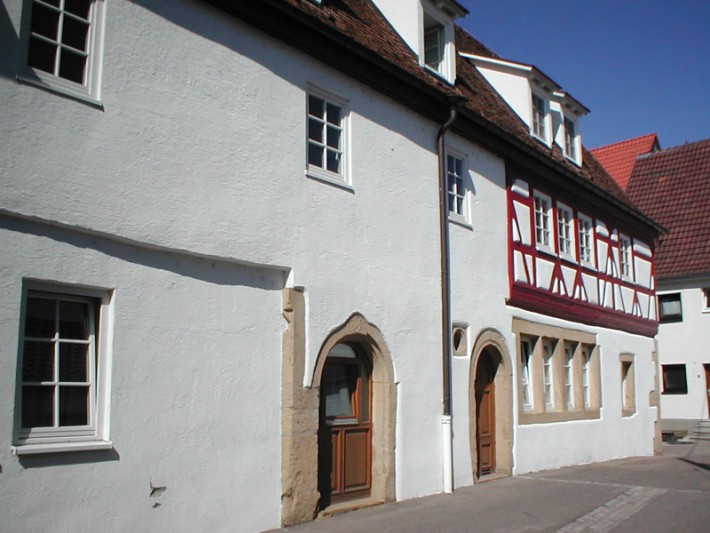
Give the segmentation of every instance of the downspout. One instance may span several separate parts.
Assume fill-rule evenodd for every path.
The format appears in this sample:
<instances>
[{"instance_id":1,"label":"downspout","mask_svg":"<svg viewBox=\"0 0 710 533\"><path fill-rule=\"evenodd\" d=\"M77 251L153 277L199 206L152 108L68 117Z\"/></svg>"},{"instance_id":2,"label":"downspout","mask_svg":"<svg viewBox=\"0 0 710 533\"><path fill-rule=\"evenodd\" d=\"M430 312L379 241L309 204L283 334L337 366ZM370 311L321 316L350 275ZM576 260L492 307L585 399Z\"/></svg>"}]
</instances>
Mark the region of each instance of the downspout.
<instances>
[{"instance_id":1,"label":"downspout","mask_svg":"<svg viewBox=\"0 0 710 533\"><path fill-rule=\"evenodd\" d=\"M446 170L445 135L456 119L458 106L465 101L465 97L457 95L448 97L450 108L449 118L440 128L437 135L438 156L440 227L441 293L442 315L442 352L443 406L441 419L442 431L442 468L444 493L453 493L452 425L451 402L451 349L452 345L451 330L451 304L450 245L448 216L449 212L447 179Z\"/></svg>"}]
</instances>

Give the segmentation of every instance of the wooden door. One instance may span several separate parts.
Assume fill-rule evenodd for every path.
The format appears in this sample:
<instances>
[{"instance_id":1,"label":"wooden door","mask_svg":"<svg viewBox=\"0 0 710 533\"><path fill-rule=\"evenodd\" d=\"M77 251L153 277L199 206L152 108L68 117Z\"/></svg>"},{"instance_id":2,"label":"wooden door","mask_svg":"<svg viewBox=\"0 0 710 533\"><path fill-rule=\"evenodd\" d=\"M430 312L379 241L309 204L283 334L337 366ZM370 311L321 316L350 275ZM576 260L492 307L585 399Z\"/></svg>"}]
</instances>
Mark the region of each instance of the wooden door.
<instances>
[{"instance_id":1,"label":"wooden door","mask_svg":"<svg viewBox=\"0 0 710 533\"><path fill-rule=\"evenodd\" d=\"M710 364L704 364L706 383L706 390L708 406L708 417L710 420Z\"/></svg>"},{"instance_id":2,"label":"wooden door","mask_svg":"<svg viewBox=\"0 0 710 533\"><path fill-rule=\"evenodd\" d=\"M486 351L481 355L476 374L475 390L476 400L476 428L478 477L494 472L496 467L495 460L495 394L494 381L496 366L490 355Z\"/></svg>"},{"instance_id":3,"label":"wooden door","mask_svg":"<svg viewBox=\"0 0 710 533\"><path fill-rule=\"evenodd\" d=\"M370 496L371 482L371 373L369 364L359 347L340 343L330 353L322 373L321 386L319 442L319 490L321 494L321 509L339 501Z\"/></svg>"}]
</instances>

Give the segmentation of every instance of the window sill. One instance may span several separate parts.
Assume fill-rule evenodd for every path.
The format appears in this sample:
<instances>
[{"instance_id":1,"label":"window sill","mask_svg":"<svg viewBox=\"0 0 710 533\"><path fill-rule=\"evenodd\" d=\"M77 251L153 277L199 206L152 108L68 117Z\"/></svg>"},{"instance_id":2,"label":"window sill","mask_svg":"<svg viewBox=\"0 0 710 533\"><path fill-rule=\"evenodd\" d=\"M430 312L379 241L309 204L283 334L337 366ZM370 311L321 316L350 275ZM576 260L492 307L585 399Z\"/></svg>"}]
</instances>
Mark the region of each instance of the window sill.
<instances>
[{"instance_id":1,"label":"window sill","mask_svg":"<svg viewBox=\"0 0 710 533\"><path fill-rule=\"evenodd\" d=\"M51 81L44 76L40 76L32 71L19 71L16 76L18 82L34 86L56 94L70 98L91 106L103 110L103 104L101 100L90 95L82 86L69 82L65 82L59 78Z\"/></svg>"},{"instance_id":2,"label":"window sill","mask_svg":"<svg viewBox=\"0 0 710 533\"><path fill-rule=\"evenodd\" d=\"M59 453L70 452L87 451L108 450L113 448L112 442L108 441L82 441L78 442L45 443L41 444L28 444L12 446L11 451L13 455L28 455L50 453Z\"/></svg>"},{"instance_id":3,"label":"window sill","mask_svg":"<svg viewBox=\"0 0 710 533\"><path fill-rule=\"evenodd\" d=\"M332 185L351 192L354 192L354 188L350 184L346 182L343 176L316 168L308 168L306 171L306 177L313 179Z\"/></svg>"},{"instance_id":4,"label":"window sill","mask_svg":"<svg viewBox=\"0 0 710 533\"><path fill-rule=\"evenodd\" d=\"M548 423L562 422L580 420L591 420L600 418L600 409L595 408L585 410L575 411L532 412L528 411L520 413L518 422L522 425Z\"/></svg>"},{"instance_id":5,"label":"window sill","mask_svg":"<svg viewBox=\"0 0 710 533\"><path fill-rule=\"evenodd\" d=\"M473 227L463 216L449 213L448 221L469 230L473 230Z\"/></svg>"}]
</instances>

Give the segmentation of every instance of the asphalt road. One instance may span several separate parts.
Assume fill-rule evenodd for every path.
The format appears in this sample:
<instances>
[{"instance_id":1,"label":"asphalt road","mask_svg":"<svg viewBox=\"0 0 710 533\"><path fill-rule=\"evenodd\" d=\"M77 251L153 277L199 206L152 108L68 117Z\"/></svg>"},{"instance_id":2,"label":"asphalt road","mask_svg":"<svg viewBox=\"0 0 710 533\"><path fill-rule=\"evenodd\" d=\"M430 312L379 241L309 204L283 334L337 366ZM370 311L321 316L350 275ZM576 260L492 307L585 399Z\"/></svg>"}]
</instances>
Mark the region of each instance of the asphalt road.
<instances>
[{"instance_id":1,"label":"asphalt road","mask_svg":"<svg viewBox=\"0 0 710 533\"><path fill-rule=\"evenodd\" d=\"M663 456L630 458L547 471L495 480L460 489L449 495L441 494L359 510L276 531L291 533L322 533L389 532L396 533L433 532L439 533L482 532L644 532L710 532L710 441L694 443L663 444Z\"/></svg>"}]
</instances>

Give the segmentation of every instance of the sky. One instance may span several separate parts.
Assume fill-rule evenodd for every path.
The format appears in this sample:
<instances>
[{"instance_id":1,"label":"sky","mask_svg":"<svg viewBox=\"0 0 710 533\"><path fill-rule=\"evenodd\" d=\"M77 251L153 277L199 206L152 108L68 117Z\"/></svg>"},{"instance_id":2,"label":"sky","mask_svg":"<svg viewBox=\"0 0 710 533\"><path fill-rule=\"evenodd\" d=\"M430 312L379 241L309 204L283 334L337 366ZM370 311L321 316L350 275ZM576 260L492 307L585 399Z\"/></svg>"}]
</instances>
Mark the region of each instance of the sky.
<instances>
[{"instance_id":1,"label":"sky","mask_svg":"<svg viewBox=\"0 0 710 533\"><path fill-rule=\"evenodd\" d=\"M662 149L710 138L710 0L459 0L469 11L469 15L457 22L502 58L535 65L591 111L581 120L581 132L585 146L594 148L651 133L657 133Z\"/></svg>"}]
</instances>

